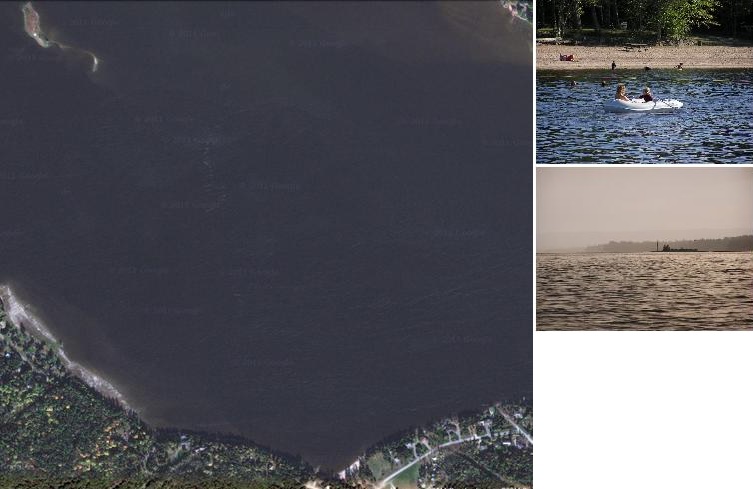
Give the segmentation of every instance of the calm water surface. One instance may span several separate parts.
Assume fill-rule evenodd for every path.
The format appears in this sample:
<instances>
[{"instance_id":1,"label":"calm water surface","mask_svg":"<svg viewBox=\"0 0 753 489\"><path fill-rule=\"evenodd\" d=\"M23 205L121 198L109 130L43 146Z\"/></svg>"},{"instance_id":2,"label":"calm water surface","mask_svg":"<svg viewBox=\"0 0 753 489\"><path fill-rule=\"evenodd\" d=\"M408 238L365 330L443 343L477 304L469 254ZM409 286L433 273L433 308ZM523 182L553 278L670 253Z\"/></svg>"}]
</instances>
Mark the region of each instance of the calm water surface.
<instances>
[{"instance_id":1,"label":"calm water surface","mask_svg":"<svg viewBox=\"0 0 753 489\"><path fill-rule=\"evenodd\" d=\"M538 254L537 259L537 330L640 330L665 329L700 330L733 330L753 328L753 253L656 253Z\"/></svg>"},{"instance_id":2,"label":"calm water surface","mask_svg":"<svg viewBox=\"0 0 753 489\"><path fill-rule=\"evenodd\" d=\"M102 60L98 72L90 74L91 58L40 47L24 33L19 4L0 4L0 74L0 277L39 313L73 358L112 382L151 425L236 433L327 467L343 467L372 443L396 431L501 398L531 395L532 381L530 242L531 235L532 79L527 35L494 3L212 3L55 3L37 4L42 20L63 43L93 51ZM499 97L500 85L520 95L512 105ZM477 40L476 30L495 34Z\"/></svg>"},{"instance_id":3,"label":"calm water surface","mask_svg":"<svg viewBox=\"0 0 753 489\"><path fill-rule=\"evenodd\" d=\"M632 163L636 164L673 163L753 163L753 69L741 70L619 70L615 75L605 70L541 71L537 72L537 163L552 164L583 163ZM618 114L604 112L603 102L613 99L617 83L626 83L629 97L636 97L644 86L650 86L656 99L675 98L686 104L678 112L670 114ZM572 79L578 83L574 89L569 86ZM607 81L607 87L601 87L601 80Z\"/></svg>"}]
</instances>

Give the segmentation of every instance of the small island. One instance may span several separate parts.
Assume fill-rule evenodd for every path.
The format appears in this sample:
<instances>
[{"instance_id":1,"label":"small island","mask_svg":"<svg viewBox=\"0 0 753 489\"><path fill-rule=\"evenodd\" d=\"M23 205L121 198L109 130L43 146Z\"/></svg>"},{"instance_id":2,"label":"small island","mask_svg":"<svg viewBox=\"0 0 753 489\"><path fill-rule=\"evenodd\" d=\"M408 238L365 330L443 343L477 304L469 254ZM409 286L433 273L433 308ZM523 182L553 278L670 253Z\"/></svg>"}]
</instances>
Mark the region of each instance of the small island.
<instances>
[{"instance_id":1,"label":"small island","mask_svg":"<svg viewBox=\"0 0 753 489\"><path fill-rule=\"evenodd\" d=\"M97 56L90 51L71 47L48 38L42 30L40 22L40 15L34 8L30 2L26 2L21 8L24 19L24 29L27 34L36 41L39 46L43 48L49 48L56 46L61 49L82 53L92 59L91 71L93 73L97 71L99 64L99 60Z\"/></svg>"}]
</instances>

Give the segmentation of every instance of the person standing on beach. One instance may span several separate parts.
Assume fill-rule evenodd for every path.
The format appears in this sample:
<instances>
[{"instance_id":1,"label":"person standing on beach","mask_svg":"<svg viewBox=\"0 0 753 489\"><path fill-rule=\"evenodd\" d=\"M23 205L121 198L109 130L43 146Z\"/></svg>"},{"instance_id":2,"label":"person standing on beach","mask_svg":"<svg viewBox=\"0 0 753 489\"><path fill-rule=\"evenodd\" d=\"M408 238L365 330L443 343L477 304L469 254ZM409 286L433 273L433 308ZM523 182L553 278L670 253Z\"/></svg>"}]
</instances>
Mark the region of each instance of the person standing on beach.
<instances>
[{"instance_id":1,"label":"person standing on beach","mask_svg":"<svg viewBox=\"0 0 753 489\"><path fill-rule=\"evenodd\" d=\"M611 66L612 71L614 71L616 68L616 64L614 60L613 59Z\"/></svg>"}]
</instances>

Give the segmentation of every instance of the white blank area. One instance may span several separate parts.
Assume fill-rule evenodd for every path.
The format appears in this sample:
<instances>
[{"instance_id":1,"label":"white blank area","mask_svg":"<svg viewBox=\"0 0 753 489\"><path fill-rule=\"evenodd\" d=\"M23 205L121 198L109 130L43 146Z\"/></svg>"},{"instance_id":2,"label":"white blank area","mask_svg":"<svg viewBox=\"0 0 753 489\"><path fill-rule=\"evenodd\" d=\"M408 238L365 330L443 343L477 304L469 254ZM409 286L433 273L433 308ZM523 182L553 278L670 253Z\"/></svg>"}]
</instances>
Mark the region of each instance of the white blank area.
<instances>
[{"instance_id":1,"label":"white blank area","mask_svg":"<svg viewBox=\"0 0 753 489\"><path fill-rule=\"evenodd\" d=\"M535 332L534 369L534 484L537 489L638 488L753 488L753 332Z\"/></svg>"}]
</instances>

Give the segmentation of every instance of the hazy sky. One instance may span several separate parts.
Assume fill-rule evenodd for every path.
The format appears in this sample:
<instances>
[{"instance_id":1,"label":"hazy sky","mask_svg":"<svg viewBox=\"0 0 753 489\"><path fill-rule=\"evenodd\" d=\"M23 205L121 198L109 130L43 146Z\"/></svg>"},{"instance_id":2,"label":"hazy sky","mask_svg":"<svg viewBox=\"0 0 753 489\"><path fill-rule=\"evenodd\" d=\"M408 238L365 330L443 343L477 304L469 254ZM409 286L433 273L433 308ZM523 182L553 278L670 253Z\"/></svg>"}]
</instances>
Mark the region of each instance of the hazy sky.
<instances>
[{"instance_id":1,"label":"hazy sky","mask_svg":"<svg viewBox=\"0 0 753 489\"><path fill-rule=\"evenodd\" d=\"M716 166L707 168L689 167L607 167L597 168L549 167L537 169L537 251L586 246L616 240L662 240L712 238L753 233L753 168L742 168Z\"/></svg>"}]
</instances>

